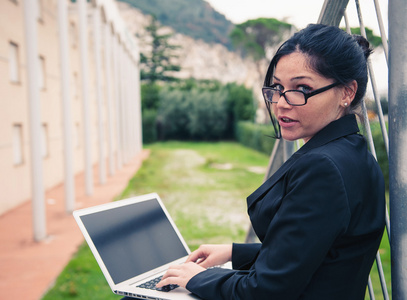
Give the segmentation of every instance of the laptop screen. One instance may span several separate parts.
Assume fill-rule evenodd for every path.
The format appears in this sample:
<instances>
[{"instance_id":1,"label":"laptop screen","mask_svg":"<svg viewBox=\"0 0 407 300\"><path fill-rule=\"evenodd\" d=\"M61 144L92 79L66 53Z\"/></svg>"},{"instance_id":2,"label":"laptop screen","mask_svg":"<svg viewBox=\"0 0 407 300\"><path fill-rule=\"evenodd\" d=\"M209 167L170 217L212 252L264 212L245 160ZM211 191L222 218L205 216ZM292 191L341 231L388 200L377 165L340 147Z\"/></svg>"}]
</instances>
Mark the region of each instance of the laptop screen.
<instances>
[{"instance_id":1,"label":"laptop screen","mask_svg":"<svg viewBox=\"0 0 407 300\"><path fill-rule=\"evenodd\" d=\"M115 284L116 284L188 255L188 253L157 200L152 199L86 215L80 217Z\"/></svg>"}]
</instances>

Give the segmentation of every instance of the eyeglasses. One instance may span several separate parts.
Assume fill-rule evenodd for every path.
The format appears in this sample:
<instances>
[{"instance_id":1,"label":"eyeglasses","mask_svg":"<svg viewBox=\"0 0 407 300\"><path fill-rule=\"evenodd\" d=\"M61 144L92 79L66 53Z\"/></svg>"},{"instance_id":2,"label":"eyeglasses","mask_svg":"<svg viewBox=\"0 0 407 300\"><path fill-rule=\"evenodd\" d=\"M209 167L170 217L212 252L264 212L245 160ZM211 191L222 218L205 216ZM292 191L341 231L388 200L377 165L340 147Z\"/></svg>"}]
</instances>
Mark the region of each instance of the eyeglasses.
<instances>
[{"instance_id":1,"label":"eyeglasses","mask_svg":"<svg viewBox=\"0 0 407 300\"><path fill-rule=\"evenodd\" d=\"M279 99L283 96L288 104L295 106L302 106L307 104L308 97L309 98L316 95L328 90L340 84L341 83L337 82L321 88L308 93L298 90L289 90L282 92L276 88L268 87L263 87L262 90L263 96L265 101L269 103L278 103Z\"/></svg>"}]
</instances>

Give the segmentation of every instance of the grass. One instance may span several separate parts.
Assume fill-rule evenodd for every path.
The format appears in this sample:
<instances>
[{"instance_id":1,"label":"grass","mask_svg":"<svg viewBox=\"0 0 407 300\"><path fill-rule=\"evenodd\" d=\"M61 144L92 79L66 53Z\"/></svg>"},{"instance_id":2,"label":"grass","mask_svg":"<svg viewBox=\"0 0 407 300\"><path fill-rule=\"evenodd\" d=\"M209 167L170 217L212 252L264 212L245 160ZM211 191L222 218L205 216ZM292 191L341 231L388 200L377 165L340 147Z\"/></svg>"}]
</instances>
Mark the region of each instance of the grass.
<instances>
[{"instance_id":1,"label":"grass","mask_svg":"<svg viewBox=\"0 0 407 300\"><path fill-rule=\"evenodd\" d=\"M234 143L186 143L173 142L151 145L151 155L123 193L119 198L127 198L133 195L149 193L155 191L159 193L178 227L192 250L196 249L201 243L213 243L239 241L243 241L249 224L247 215L245 198L262 182L265 169L258 173L250 171L252 167L264 168L269 160L267 156Z\"/></svg>"},{"instance_id":2,"label":"grass","mask_svg":"<svg viewBox=\"0 0 407 300\"><path fill-rule=\"evenodd\" d=\"M243 242L249 225L249 220L246 213L246 197L258 187L263 180L269 157L235 143L222 142L212 143L167 142L149 145L151 152L150 156L131 180L126 188L115 200L127 198L137 195L153 192L158 192L192 251L203 243L216 243ZM43 300L76 299L120 299L121 297L113 294L87 245L84 243L57 279L53 288L44 296ZM386 274L386 279L390 280L390 250L385 238L381 248L383 268ZM375 291L376 299L382 299L378 278L373 271L372 280Z\"/></svg>"},{"instance_id":3,"label":"grass","mask_svg":"<svg viewBox=\"0 0 407 300\"><path fill-rule=\"evenodd\" d=\"M43 299L53 300L64 299L121 299L122 297L114 295L107 283L87 244L83 244L79 249L75 256L71 260L57 279L54 287L50 289Z\"/></svg>"},{"instance_id":4,"label":"grass","mask_svg":"<svg viewBox=\"0 0 407 300\"><path fill-rule=\"evenodd\" d=\"M391 261L389 240L386 232L385 232L379 249L380 259L382 265L383 271L385 278L386 284L390 299L391 299ZM378 274L377 263L375 262L372 269L371 274L371 279L375 297L375 299L384 299L381 286L380 279ZM365 299L370 299L367 291Z\"/></svg>"},{"instance_id":5,"label":"grass","mask_svg":"<svg viewBox=\"0 0 407 300\"><path fill-rule=\"evenodd\" d=\"M162 199L192 251L203 243L216 243L243 242L249 225L249 220L246 213L246 197L262 183L268 161L268 156L234 143L191 143L169 142L150 145L151 152L150 156L131 180L126 189L114 200L128 198L135 195L157 192ZM53 288L44 296L43 300L76 299L120 299L121 297L113 294L87 245L83 244L58 278Z\"/></svg>"}]
</instances>

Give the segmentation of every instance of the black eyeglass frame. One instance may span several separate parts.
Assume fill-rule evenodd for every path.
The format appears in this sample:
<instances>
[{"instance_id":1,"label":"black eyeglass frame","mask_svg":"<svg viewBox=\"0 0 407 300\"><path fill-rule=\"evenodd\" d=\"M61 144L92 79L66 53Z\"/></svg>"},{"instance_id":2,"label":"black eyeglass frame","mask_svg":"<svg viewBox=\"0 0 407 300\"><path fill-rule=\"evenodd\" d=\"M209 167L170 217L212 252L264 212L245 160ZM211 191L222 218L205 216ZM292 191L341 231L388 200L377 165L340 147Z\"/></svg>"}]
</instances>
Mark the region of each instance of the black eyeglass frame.
<instances>
[{"instance_id":1,"label":"black eyeglass frame","mask_svg":"<svg viewBox=\"0 0 407 300\"><path fill-rule=\"evenodd\" d=\"M279 102L270 101L270 100L266 98L265 93L266 90L271 90L279 93L279 97L280 99L282 95L283 96L285 100L289 105L296 106L303 106L307 104L307 100L311 97L321 93L330 89L340 84L340 82L336 82L334 83L329 85L315 90L311 92L307 93L304 92L299 90L288 90L284 92L281 92L280 90L270 87L263 87L262 90L263 97L266 102L273 103L277 103ZM305 102L302 104L292 104L287 98L285 94L288 92L298 92L303 94Z\"/></svg>"}]
</instances>

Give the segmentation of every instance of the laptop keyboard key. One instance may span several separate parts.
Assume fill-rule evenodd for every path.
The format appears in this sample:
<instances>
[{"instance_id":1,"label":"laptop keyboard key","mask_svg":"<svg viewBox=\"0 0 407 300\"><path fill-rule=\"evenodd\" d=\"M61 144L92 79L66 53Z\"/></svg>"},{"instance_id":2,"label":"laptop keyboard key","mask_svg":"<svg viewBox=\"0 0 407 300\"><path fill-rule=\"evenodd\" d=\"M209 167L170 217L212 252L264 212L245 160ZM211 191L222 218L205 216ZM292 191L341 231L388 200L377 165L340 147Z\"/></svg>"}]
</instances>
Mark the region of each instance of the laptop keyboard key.
<instances>
[{"instance_id":1,"label":"laptop keyboard key","mask_svg":"<svg viewBox=\"0 0 407 300\"><path fill-rule=\"evenodd\" d=\"M156 284L161 281L162 276L159 276L159 277L152 279L142 284L137 286L137 287L144 288L148 289L161 291L166 292L168 292L178 287L178 285L171 284L169 285L164 286L160 288L158 288L157 289Z\"/></svg>"}]
</instances>

